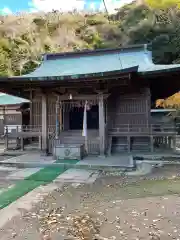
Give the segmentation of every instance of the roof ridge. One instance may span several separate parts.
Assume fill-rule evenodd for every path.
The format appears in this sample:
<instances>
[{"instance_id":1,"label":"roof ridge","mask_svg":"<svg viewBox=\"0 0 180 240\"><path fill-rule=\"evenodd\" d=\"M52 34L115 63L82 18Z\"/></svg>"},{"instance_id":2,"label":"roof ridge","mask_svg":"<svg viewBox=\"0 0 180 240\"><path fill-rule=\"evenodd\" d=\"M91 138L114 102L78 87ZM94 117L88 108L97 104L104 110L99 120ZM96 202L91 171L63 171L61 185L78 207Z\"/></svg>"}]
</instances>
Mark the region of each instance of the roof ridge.
<instances>
[{"instance_id":1,"label":"roof ridge","mask_svg":"<svg viewBox=\"0 0 180 240\"><path fill-rule=\"evenodd\" d=\"M98 49L93 50L89 50L85 49L81 51L68 52L56 53L47 53L43 54L44 60L51 60L59 58L70 57L75 57L82 56L93 55L105 53L103 54L109 54L114 52L115 54L118 51L128 51L132 50L141 49L145 51L147 50L147 47L151 44L135 44L137 45L132 45L116 48Z\"/></svg>"}]
</instances>

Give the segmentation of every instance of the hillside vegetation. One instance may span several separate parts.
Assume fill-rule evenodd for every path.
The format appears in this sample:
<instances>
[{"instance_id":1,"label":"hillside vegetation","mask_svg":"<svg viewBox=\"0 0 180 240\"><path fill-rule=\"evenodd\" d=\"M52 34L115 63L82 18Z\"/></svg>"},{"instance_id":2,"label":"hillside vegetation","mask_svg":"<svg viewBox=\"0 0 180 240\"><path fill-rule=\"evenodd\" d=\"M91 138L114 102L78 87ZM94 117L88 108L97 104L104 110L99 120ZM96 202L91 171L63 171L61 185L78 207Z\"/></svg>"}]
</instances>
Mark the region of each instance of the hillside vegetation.
<instances>
[{"instance_id":1,"label":"hillside vegetation","mask_svg":"<svg viewBox=\"0 0 180 240\"><path fill-rule=\"evenodd\" d=\"M180 62L180 10L177 8L169 8L164 10L158 9L153 9L149 6L145 5L138 5L134 3L120 9L118 13L110 16L100 13L95 14L75 13L77 12L63 14L59 12L47 13L38 13L19 15L0 16L0 75L3 76L21 75L30 71L36 67L41 61L41 54L46 52L78 51L82 49L90 49L116 47L125 46L130 44L147 43L152 43L154 61L158 63L176 63Z\"/></svg>"}]
</instances>

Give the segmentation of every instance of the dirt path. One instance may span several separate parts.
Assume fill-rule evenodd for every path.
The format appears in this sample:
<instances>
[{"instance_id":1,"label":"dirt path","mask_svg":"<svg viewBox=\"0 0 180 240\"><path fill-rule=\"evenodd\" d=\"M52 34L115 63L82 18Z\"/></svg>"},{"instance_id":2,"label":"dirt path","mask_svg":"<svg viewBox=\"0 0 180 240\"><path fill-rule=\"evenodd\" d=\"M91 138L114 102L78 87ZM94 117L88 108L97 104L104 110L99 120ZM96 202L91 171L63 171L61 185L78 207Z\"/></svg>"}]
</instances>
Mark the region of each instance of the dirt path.
<instances>
[{"instance_id":1,"label":"dirt path","mask_svg":"<svg viewBox=\"0 0 180 240\"><path fill-rule=\"evenodd\" d=\"M180 239L180 178L175 179L174 176L179 174L179 169L175 167L169 169L165 168L156 171L147 179L119 177L102 177L96 181L93 185L81 185L75 188L70 185L64 186L62 190L55 191L50 195L30 212L22 212L22 216L12 219L0 232L0 240L7 240L11 239L20 240L37 240L42 239L39 231L50 228L51 236L51 240L63 240L67 234L67 230L74 230L74 223L72 219L74 215L78 216L87 213L100 222L101 226L99 228L100 236L113 240L117 239L139 240L151 239L158 240ZM92 237L85 240L93 240ZM170 179L163 179L167 177ZM51 213L49 218L49 213Z\"/></svg>"}]
</instances>

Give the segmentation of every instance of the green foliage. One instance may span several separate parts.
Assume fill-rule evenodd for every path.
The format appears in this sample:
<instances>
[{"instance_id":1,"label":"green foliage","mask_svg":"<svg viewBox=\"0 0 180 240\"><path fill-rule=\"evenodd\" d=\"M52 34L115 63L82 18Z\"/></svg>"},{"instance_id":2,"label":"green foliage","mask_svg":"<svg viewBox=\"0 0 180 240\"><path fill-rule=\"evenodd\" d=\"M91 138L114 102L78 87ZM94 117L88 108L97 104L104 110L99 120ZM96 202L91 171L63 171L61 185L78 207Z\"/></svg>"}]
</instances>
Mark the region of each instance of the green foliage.
<instances>
[{"instance_id":1,"label":"green foliage","mask_svg":"<svg viewBox=\"0 0 180 240\"><path fill-rule=\"evenodd\" d=\"M178 6L179 8L180 4L180 1L178 0L157 0L159 1L155 0L145 0L146 3L151 7L157 9L157 8L162 9L162 8L167 9L169 8Z\"/></svg>"},{"instance_id":2,"label":"green foliage","mask_svg":"<svg viewBox=\"0 0 180 240\"><path fill-rule=\"evenodd\" d=\"M144 4L139 5L135 3L129 4L120 9L116 14L110 16L100 13L95 14L71 13L63 13L58 12L46 13L37 13L15 16L11 15L7 16L0 16L0 75L21 75L33 71L41 61L41 56L44 52L79 51L83 49L92 49L125 46L131 44L148 43L152 43L153 56L156 63L162 63L166 64L173 63L180 63L180 11L177 6L178 2L168 5L173 2L164 0L160 1L146 0ZM153 5L155 3L161 3L161 7Z\"/></svg>"}]
</instances>

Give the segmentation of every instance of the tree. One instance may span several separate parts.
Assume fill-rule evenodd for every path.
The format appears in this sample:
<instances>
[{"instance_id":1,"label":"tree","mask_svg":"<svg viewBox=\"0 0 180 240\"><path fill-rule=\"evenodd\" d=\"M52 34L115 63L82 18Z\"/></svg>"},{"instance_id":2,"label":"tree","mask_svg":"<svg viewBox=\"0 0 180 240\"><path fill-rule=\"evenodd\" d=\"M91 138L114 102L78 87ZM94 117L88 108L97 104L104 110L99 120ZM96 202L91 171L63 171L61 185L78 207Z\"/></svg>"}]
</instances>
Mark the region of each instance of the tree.
<instances>
[{"instance_id":1,"label":"tree","mask_svg":"<svg viewBox=\"0 0 180 240\"><path fill-rule=\"evenodd\" d=\"M180 107L180 92L179 92L177 93L176 93L169 97L165 99L158 99L156 102L156 107L171 108L179 109Z\"/></svg>"},{"instance_id":2,"label":"tree","mask_svg":"<svg viewBox=\"0 0 180 240\"><path fill-rule=\"evenodd\" d=\"M146 4L154 9L165 9L177 7L180 7L180 1L178 0L145 0Z\"/></svg>"},{"instance_id":3,"label":"tree","mask_svg":"<svg viewBox=\"0 0 180 240\"><path fill-rule=\"evenodd\" d=\"M31 72L41 61L41 54L45 52L78 51L84 49L89 49L125 46L131 44L148 43L152 43L153 59L155 63L160 63L167 64L180 62L180 13L178 0L171 0L139 0L120 8L116 14L107 16L107 14L101 13L91 14L74 12L70 13L53 12L49 13L31 13L24 15L17 15L1 16L0 21L0 75L17 75Z\"/></svg>"}]
</instances>

